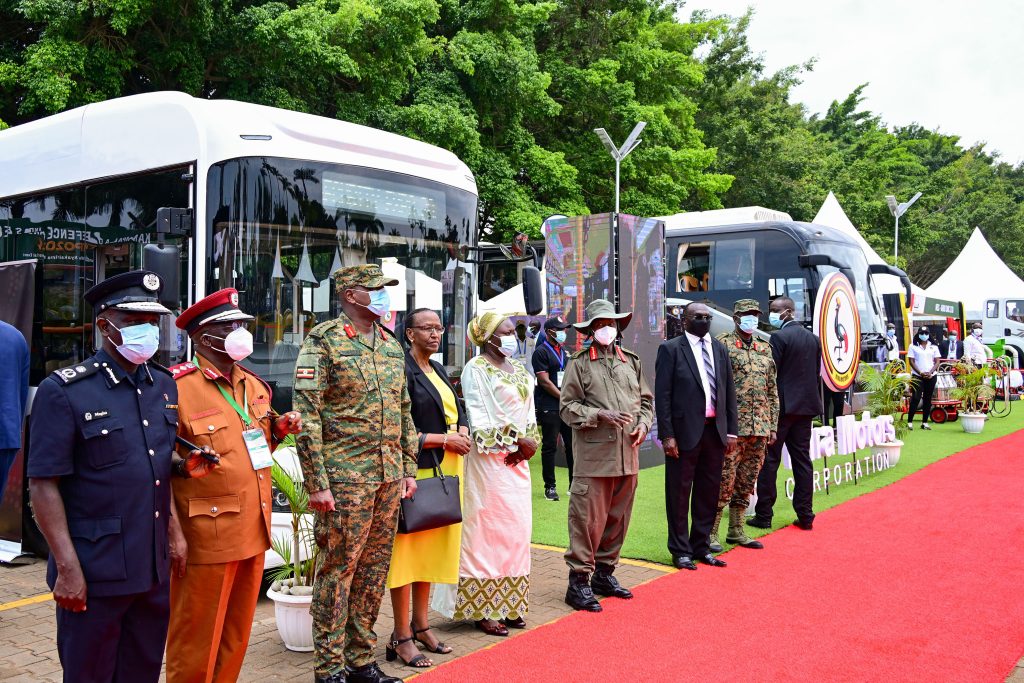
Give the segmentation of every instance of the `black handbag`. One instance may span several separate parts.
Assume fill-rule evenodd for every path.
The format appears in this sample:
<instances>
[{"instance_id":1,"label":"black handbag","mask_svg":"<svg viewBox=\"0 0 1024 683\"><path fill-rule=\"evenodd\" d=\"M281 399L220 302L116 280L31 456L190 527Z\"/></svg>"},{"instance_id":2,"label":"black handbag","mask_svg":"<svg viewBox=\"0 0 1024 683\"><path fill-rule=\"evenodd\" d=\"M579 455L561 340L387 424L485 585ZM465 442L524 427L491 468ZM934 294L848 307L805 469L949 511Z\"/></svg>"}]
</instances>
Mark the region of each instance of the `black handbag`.
<instances>
[{"instance_id":1,"label":"black handbag","mask_svg":"<svg viewBox=\"0 0 1024 683\"><path fill-rule=\"evenodd\" d=\"M459 477L454 475L445 476L441 471L435 450L432 450L434 462L433 477L417 480L417 490L413 497L401 499L398 527L398 533L414 533L438 528L462 522Z\"/></svg>"}]
</instances>

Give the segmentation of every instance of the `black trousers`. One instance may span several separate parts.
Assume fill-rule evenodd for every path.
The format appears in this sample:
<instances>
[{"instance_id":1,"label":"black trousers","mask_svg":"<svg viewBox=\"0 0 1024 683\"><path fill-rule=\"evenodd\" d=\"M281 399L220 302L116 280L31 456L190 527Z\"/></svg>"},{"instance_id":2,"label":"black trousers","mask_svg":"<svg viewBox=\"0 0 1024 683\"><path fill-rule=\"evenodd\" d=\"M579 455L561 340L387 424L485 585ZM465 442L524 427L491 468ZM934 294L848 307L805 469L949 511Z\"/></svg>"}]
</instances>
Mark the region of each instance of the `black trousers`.
<instances>
[{"instance_id":1,"label":"black trousers","mask_svg":"<svg viewBox=\"0 0 1024 683\"><path fill-rule=\"evenodd\" d=\"M914 375L912 385L912 394L909 407L908 418L908 423L912 423L919 406L923 402L922 418L920 422L925 423L929 422L932 408L932 401L937 379L935 375L927 379Z\"/></svg>"},{"instance_id":2,"label":"black trousers","mask_svg":"<svg viewBox=\"0 0 1024 683\"><path fill-rule=\"evenodd\" d=\"M793 506L798 518L805 522L812 522L814 518L813 505L813 472L809 454L809 448L813 416L784 415L779 420L776 443L768 447L766 457L757 481L757 494L758 498L755 508L755 516L758 520L771 523L773 515L773 508L777 498L777 475L781 462L783 444L787 448L791 458L794 480Z\"/></svg>"},{"instance_id":3,"label":"black trousers","mask_svg":"<svg viewBox=\"0 0 1024 683\"><path fill-rule=\"evenodd\" d=\"M709 553L709 538L716 514L724 461L725 445L721 441L715 423L706 423L698 446L690 450L680 450L678 458L666 457L665 479L666 507L668 526L668 548L673 557L684 555L700 557ZM692 515L692 524L688 526L688 519Z\"/></svg>"},{"instance_id":4,"label":"black trousers","mask_svg":"<svg viewBox=\"0 0 1024 683\"><path fill-rule=\"evenodd\" d=\"M88 683L156 683L160 676L169 619L169 580L145 593L105 597L87 596L87 611L75 613L56 607L58 655L63 668L65 682Z\"/></svg>"},{"instance_id":5,"label":"black trousers","mask_svg":"<svg viewBox=\"0 0 1024 683\"><path fill-rule=\"evenodd\" d=\"M846 391L838 392L834 392L827 387L824 387L824 407L823 424L831 424L833 428L837 428L837 418L843 414L845 403Z\"/></svg>"},{"instance_id":6,"label":"black trousers","mask_svg":"<svg viewBox=\"0 0 1024 683\"><path fill-rule=\"evenodd\" d=\"M558 436L561 435L563 441L569 475L569 482L572 483L573 471L572 428L561 420L558 410L536 410L537 421L542 433L541 456L543 481L545 488L556 486L555 463Z\"/></svg>"}]
</instances>

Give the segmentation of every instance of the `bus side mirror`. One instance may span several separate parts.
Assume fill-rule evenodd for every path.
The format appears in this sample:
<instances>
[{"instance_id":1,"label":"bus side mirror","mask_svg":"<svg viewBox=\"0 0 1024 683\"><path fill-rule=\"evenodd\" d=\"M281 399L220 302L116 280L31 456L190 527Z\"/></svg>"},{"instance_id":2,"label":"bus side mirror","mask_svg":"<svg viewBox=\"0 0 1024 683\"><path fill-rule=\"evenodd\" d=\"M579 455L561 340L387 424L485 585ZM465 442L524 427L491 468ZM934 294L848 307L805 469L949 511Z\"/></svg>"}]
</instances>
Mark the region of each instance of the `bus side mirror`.
<instances>
[{"instance_id":1,"label":"bus side mirror","mask_svg":"<svg viewBox=\"0 0 1024 683\"><path fill-rule=\"evenodd\" d=\"M180 289L180 249L178 245L168 245L146 244L143 251L143 268L153 272L159 276L163 284L159 302L172 310L176 310L180 303L181 294Z\"/></svg>"},{"instance_id":2,"label":"bus side mirror","mask_svg":"<svg viewBox=\"0 0 1024 683\"><path fill-rule=\"evenodd\" d=\"M543 297L542 282L540 272L536 267L530 266L525 266L522 270L523 295L526 313L531 316L538 315L543 308Z\"/></svg>"}]
</instances>

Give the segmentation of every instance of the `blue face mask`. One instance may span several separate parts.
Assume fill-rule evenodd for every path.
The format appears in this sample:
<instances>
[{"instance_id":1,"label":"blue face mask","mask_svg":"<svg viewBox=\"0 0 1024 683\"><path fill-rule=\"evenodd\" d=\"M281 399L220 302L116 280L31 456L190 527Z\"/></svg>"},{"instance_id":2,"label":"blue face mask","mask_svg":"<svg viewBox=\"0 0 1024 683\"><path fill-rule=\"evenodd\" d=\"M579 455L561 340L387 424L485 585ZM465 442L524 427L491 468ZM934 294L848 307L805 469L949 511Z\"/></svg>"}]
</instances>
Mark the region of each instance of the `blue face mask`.
<instances>
[{"instance_id":1,"label":"blue face mask","mask_svg":"<svg viewBox=\"0 0 1024 683\"><path fill-rule=\"evenodd\" d=\"M918 339L922 341L927 341L929 338L929 334L925 333L923 333L918 335Z\"/></svg>"},{"instance_id":2,"label":"blue face mask","mask_svg":"<svg viewBox=\"0 0 1024 683\"><path fill-rule=\"evenodd\" d=\"M888 329L887 332L887 336L892 338L896 336L896 330L894 329Z\"/></svg>"},{"instance_id":3,"label":"blue face mask","mask_svg":"<svg viewBox=\"0 0 1024 683\"><path fill-rule=\"evenodd\" d=\"M772 326L773 327L778 329L781 328L784 322L782 319L781 314L777 312L769 312L769 321Z\"/></svg>"},{"instance_id":4,"label":"blue face mask","mask_svg":"<svg viewBox=\"0 0 1024 683\"><path fill-rule=\"evenodd\" d=\"M384 288L367 292L370 299L369 305L359 304L367 309L377 317L381 317L390 311L390 298L388 292Z\"/></svg>"},{"instance_id":5,"label":"blue face mask","mask_svg":"<svg viewBox=\"0 0 1024 683\"><path fill-rule=\"evenodd\" d=\"M567 333L563 330L559 331L555 331L554 335L556 343L560 345L564 344L567 338Z\"/></svg>"},{"instance_id":6,"label":"blue face mask","mask_svg":"<svg viewBox=\"0 0 1024 683\"><path fill-rule=\"evenodd\" d=\"M739 329L745 333L752 334L757 328L758 320L758 316L752 315L745 315L739 317Z\"/></svg>"},{"instance_id":7,"label":"blue face mask","mask_svg":"<svg viewBox=\"0 0 1024 683\"><path fill-rule=\"evenodd\" d=\"M159 345L160 331L158 325L143 323L119 328L107 319L108 324L120 333L123 342L115 348L128 361L137 365L141 365L150 359L158 349Z\"/></svg>"}]
</instances>

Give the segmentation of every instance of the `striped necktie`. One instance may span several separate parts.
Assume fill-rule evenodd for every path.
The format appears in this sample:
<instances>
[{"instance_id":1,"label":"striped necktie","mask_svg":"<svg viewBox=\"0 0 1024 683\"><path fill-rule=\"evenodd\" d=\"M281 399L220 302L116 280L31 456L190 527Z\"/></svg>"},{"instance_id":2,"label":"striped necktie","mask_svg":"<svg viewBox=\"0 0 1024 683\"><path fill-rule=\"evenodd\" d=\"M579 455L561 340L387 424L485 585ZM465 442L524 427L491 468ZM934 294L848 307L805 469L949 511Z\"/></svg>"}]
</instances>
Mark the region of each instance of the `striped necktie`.
<instances>
[{"instance_id":1,"label":"striped necktie","mask_svg":"<svg viewBox=\"0 0 1024 683\"><path fill-rule=\"evenodd\" d=\"M703 361L708 382L710 394L710 402L713 407L717 406L716 400L717 398L717 391L715 371L712 362L709 352L709 346L707 336L701 338Z\"/></svg>"}]
</instances>

